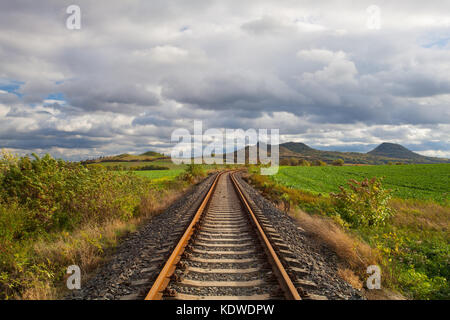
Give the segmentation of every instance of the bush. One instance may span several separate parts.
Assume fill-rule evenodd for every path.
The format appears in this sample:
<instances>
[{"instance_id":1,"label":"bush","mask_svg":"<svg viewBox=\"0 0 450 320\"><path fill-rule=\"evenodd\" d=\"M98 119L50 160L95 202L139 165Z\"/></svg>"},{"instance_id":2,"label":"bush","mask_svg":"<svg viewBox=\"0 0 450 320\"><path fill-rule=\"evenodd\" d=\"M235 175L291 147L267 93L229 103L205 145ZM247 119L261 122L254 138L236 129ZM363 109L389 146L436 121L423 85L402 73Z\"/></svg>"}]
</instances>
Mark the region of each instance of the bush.
<instances>
[{"instance_id":1,"label":"bush","mask_svg":"<svg viewBox=\"0 0 450 320\"><path fill-rule=\"evenodd\" d=\"M190 163L192 164L188 164L186 169L184 173L183 173L177 177L178 180L185 181L191 183L195 182L197 179L205 177L206 175L202 165L198 164L194 164Z\"/></svg>"},{"instance_id":2,"label":"bush","mask_svg":"<svg viewBox=\"0 0 450 320\"><path fill-rule=\"evenodd\" d=\"M280 160L280 165L285 166L298 166L299 164L299 160L295 158L285 158Z\"/></svg>"},{"instance_id":3,"label":"bush","mask_svg":"<svg viewBox=\"0 0 450 320\"><path fill-rule=\"evenodd\" d=\"M362 280L367 277L366 270L367 265L376 264L382 266L382 287L401 291L407 298L422 299L447 299L450 295L448 259L448 223L449 207L426 201L393 199L388 202L393 209L387 208L388 191L382 189L380 181L350 182L355 189L345 190L346 196L334 197L321 196L298 188L290 188L277 182L277 177L260 176L254 171L248 179L266 197L286 211L293 208L297 218L300 218L302 228L316 235L341 257ZM363 217L373 215L379 218L367 219ZM387 216L395 212L395 216L387 220ZM294 209L298 207L312 215ZM374 201L366 200L375 194ZM374 188L378 183L378 190ZM327 215L332 219L325 219ZM368 245L359 241L366 241Z\"/></svg>"},{"instance_id":4,"label":"bush","mask_svg":"<svg viewBox=\"0 0 450 320\"><path fill-rule=\"evenodd\" d=\"M145 165L147 166L142 166L131 168L132 170L141 171L158 170L167 170L171 169L169 167L154 165Z\"/></svg>"},{"instance_id":5,"label":"bush","mask_svg":"<svg viewBox=\"0 0 450 320\"><path fill-rule=\"evenodd\" d=\"M319 160L315 160L314 162L313 160L313 166L326 166L327 164L323 161Z\"/></svg>"},{"instance_id":6,"label":"bush","mask_svg":"<svg viewBox=\"0 0 450 320\"><path fill-rule=\"evenodd\" d=\"M388 206L388 202L391 198L391 190L387 190L382 187L381 179L375 177L370 180L366 179L360 182L350 179L348 183L349 189L340 186L340 193L330 193L330 196L334 199L336 213L340 215L344 220L350 223L353 227L364 226L373 226L381 224L389 217L393 214L393 210Z\"/></svg>"},{"instance_id":7,"label":"bush","mask_svg":"<svg viewBox=\"0 0 450 320\"><path fill-rule=\"evenodd\" d=\"M303 159L299 161L299 165L302 166L309 166L311 165L309 161Z\"/></svg>"},{"instance_id":8,"label":"bush","mask_svg":"<svg viewBox=\"0 0 450 320\"><path fill-rule=\"evenodd\" d=\"M86 270L98 261L103 249L118 237L118 231L123 230L140 218L156 214L172 196L164 190L155 189L151 180L136 175L131 172L118 173L107 169L103 165L93 164L88 166L54 159L48 155L41 158L34 154L30 157L16 157L4 153L0 160L0 299L10 298L31 299L46 297L61 284L68 264L78 264ZM176 186L187 185L178 182Z\"/></svg>"},{"instance_id":9,"label":"bush","mask_svg":"<svg viewBox=\"0 0 450 320\"><path fill-rule=\"evenodd\" d=\"M332 164L332 165L337 166L343 166L345 162L344 161L343 159L337 159L333 161Z\"/></svg>"},{"instance_id":10,"label":"bush","mask_svg":"<svg viewBox=\"0 0 450 320\"><path fill-rule=\"evenodd\" d=\"M102 165L93 165L86 167L79 164L54 159L48 155L41 158L34 154L33 159L22 157L9 163L8 167L4 169L0 185L2 192L0 199L0 203L4 205L11 205L16 204L28 211L28 217L27 232L40 231L49 232L53 230L70 229L82 222L100 222L110 218L128 218L134 214L132 208L136 206L144 192L149 186L149 181L129 174L117 174L107 170Z\"/></svg>"}]
</instances>

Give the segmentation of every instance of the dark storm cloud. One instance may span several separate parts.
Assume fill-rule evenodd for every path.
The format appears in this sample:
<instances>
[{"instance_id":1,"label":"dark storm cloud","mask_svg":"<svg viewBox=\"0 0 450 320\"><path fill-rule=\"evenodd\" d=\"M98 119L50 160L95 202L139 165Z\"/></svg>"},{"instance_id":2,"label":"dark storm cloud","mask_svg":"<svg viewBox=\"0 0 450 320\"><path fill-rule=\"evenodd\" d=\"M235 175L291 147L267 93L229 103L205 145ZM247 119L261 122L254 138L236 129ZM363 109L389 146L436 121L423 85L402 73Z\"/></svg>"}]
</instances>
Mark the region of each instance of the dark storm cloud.
<instances>
[{"instance_id":1,"label":"dark storm cloud","mask_svg":"<svg viewBox=\"0 0 450 320\"><path fill-rule=\"evenodd\" d=\"M0 139L0 145L4 148L32 150L37 148L41 149L54 148L68 148L72 149L89 148L94 148L102 146L103 143L101 141L89 139L85 137L81 138L67 137L59 136L36 136L32 137L29 135L19 140L9 139L7 137Z\"/></svg>"},{"instance_id":2,"label":"dark storm cloud","mask_svg":"<svg viewBox=\"0 0 450 320\"><path fill-rule=\"evenodd\" d=\"M140 109L157 105L160 99L153 93L138 85L129 84L120 79L113 81L109 79L99 80L86 79L85 81L70 81L66 82L59 88L65 95L68 103L75 107L89 111L112 111L118 113L133 113ZM90 82L92 86L86 87L86 82Z\"/></svg>"}]
</instances>

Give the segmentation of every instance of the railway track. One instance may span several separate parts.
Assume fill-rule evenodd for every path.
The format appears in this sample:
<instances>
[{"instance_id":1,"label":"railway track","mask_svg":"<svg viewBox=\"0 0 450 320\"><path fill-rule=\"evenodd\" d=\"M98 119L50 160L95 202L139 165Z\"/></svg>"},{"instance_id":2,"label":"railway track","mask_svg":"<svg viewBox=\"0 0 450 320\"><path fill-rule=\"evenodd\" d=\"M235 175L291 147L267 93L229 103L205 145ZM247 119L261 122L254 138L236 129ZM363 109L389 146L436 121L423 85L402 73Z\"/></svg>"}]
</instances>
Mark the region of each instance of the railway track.
<instances>
[{"instance_id":1,"label":"railway track","mask_svg":"<svg viewBox=\"0 0 450 320\"><path fill-rule=\"evenodd\" d=\"M210 300L227 299L247 300L286 299L298 300L310 297L304 289L315 284L301 279L308 271L301 269L300 264L277 232L259 210L253 208L235 176L235 172L223 172L218 174L190 223L156 279L147 295L146 300L168 299L195 300L206 299Z\"/></svg>"}]
</instances>

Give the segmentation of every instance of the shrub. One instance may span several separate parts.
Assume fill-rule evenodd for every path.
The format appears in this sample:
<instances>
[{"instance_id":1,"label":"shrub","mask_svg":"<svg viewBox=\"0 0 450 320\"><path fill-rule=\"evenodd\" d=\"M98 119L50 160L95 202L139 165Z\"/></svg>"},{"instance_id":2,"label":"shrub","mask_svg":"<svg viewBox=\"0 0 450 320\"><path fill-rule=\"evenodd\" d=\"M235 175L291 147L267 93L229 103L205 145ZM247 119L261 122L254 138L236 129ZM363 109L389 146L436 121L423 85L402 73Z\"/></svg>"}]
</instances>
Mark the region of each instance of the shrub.
<instances>
[{"instance_id":1,"label":"shrub","mask_svg":"<svg viewBox=\"0 0 450 320\"><path fill-rule=\"evenodd\" d=\"M330 196L334 199L336 213L340 215L345 220L350 223L353 227L362 226L373 226L381 224L389 217L393 214L393 210L388 206L388 202L391 198L391 190L384 189L381 182L382 180L375 177L370 180L366 179L360 182L353 180L349 180L348 184L349 188L347 189L341 186L339 187L340 191L339 193L330 193Z\"/></svg>"},{"instance_id":2,"label":"shrub","mask_svg":"<svg viewBox=\"0 0 450 320\"><path fill-rule=\"evenodd\" d=\"M0 184L2 191L1 203L6 204L17 203L20 207L28 211L28 217L27 232L44 231L48 232L60 229L70 229L82 222L100 222L110 218L128 218L134 215L133 209L149 186L150 181L127 174L119 174L106 170L102 165L93 165L86 167L79 164L54 159L48 155L41 158L34 154L33 159L22 157L10 163L4 171Z\"/></svg>"},{"instance_id":3,"label":"shrub","mask_svg":"<svg viewBox=\"0 0 450 320\"><path fill-rule=\"evenodd\" d=\"M205 177L206 175L202 165L198 164L194 164L190 163L192 164L188 164L186 169L184 173L183 173L177 177L178 180L185 181L191 183L195 182L197 179Z\"/></svg>"},{"instance_id":4,"label":"shrub","mask_svg":"<svg viewBox=\"0 0 450 320\"><path fill-rule=\"evenodd\" d=\"M135 175L131 172L117 173L97 164L84 165L54 159L48 155L41 158L36 155L29 157L15 157L5 153L0 158L0 299L10 298L31 299L54 297L52 291L61 284L68 264L79 264L84 272L94 266L99 260L104 248L108 246L120 236L117 232L135 224L138 220L158 213L175 196L164 189L157 189L149 179ZM187 184L177 182L177 188ZM193 174L198 173L196 169L192 169Z\"/></svg>"},{"instance_id":5,"label":"shrub","mask_svg":"<svg viewBox=\"0 0 450 320\"><path fill-rule=\"evenodd\" d=\"M309 166L311 165L309 161L303 159L299 161L299 165L302 166Z\"/></svg>"},{"instance_id":6,"label":"shrub","mask_svg":"<svg viewBox=\"0 0 450 320\"><path fill-rule=\"evenodd\" d=\"M337 166L343 166L344 164L344 160L342 159L337 159L333 161L332 164L332 165Z\"/></svg>"},{"instance_id":7,"label":"shrub","mask_svg":"<svg viewBox=\"0 0 450 320\"><path fill-rule=\"evenodd\" d=\"M142 171L157 170L167 170L171 169L169 167L154 165L148 165L144 166L141 166L132 168L132 170Z\"/></svg>"},{"instance_id":8,"label":"shrub","mask_svg":"<svg viewBox=\"0 0 450 320\"><path fill-rule=\"evenodd\" d=\"M313 166L325 166L327 165L324 161L320 160L316 160L314 161L313 162Z\"/></svg>"},{"instance_id":9,"label":"shrub","mask_svg":"<svg viewBox=\"0 0 450 320\"><path fill-rule=\"evenodd\" d=\"M248 178L254 186L282 209L287 210L291 208L303 229L321 240L346 262L345 266L338 266L338 274L346 280L358 284L357 274L362 281L367 278L366 270L367 265L376 264L382 268L382 287L391 289L385 292L377 290L376 294L370 291L369 299L374 297L388 299L393 296L388 292L400 290L407 298L422 299L447 299L450 295L448 259L448 243L449 209L448 205L443 206L434 202L409 199L391 199L388 204L395 210L386 210L396 214L387 221L379 222L378 225L360 222L361 217L346 216L350 210L357 214L372 207L374 202L366 201L370 203L361 210L358 205L354 205L357 199L364 198L376 191L370 190L369 186L373 181L360 182L368 186L364 188L355 187L367 191L365 195L351 189L346 191L350 196L343 198L348 200L337 207L335 198L313 194L299 187L293 188L277 183L277 177L260 176L255 172ZM387 201L380 200L379 210ZM347 264L353 272L347 271ZM296 205L302 210L295 210Z\"/></svg>"}]
</instances>

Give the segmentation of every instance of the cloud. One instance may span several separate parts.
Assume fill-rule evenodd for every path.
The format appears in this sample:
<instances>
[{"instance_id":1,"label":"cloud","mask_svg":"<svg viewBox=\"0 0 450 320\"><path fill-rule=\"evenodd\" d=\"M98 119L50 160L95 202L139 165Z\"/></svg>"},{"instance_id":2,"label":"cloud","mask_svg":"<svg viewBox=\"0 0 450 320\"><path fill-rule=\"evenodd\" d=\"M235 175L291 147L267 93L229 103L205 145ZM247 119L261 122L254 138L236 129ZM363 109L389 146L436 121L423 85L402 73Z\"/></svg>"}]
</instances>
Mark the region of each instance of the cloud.
<instances>
[{"instance_id":1,"label":"cloud","mask_svg":"<svg viewBox=\"0 0 450 320\"><path fill-rule=\"evenodd\" d=\"M6 62L0 65L0 146L26 152L31 150L46 151L71 158L155 149L168 152L171 130L182 127L190 128L194 120L203 120L205 128L279 128L284 140L294 139L325 148L333 147L364 151L383 141L401 143L428 154L447 154L449 149L450 98L450 61L448 35L450 2L431 7L421 1L404 0L380 3L383 27L379 30L367 30L367 8L373 1L288 1L172 1L78 1L82 14L82 30L70 31L65 26L67 3L56 0L35 1L18 0L0 3L0 60Z\"/></svg>"}]
</instances>

